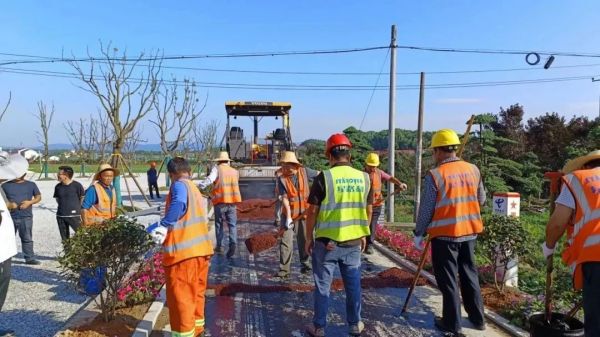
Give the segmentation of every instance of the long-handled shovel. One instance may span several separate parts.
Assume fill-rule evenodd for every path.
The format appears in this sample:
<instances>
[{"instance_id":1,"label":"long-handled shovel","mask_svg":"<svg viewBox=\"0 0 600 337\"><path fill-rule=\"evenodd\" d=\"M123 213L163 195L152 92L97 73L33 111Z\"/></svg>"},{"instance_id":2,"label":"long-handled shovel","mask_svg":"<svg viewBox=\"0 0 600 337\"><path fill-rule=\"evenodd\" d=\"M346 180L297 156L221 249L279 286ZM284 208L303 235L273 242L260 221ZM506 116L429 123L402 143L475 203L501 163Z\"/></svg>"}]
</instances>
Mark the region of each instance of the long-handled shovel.
<instances>
[{"instance_id":1,"label":"long-handled shovel","mask_svg":"<svg viewBox=\"0 0 600 337\"><path fill-rule=\"evenodd\" d=\"M575 316L575 315L583 306L583 301L579 301L566 315L564 321L566 322L568 321Z\"/></svg>"},{"instance_id":2,"label":"long-handled shovel","mask_svg":"<svg viewBox=\"0 0 600 337\"><path fill-rule=\"evenodd\" d=\"M423 250L415 276L412 283L410 287L405 301L400 314L404 314L406 312L408 305L410 299L418 281L420 274L423 268L428 249L430 245L430 241L431 240L427 239L425 246Z\"/></svg>"},{"instance_id":3,"label":"long-handled shovel","mask_svg":"<svg viewBox=\"0 0 600 337\"><path fill-rule=\"evenodd\" d=\"M547 260L546 278L545 301L545 306L544 317L547 324L550 325L552 316L552 283L553 261L553 255L550 255Z\"/></svg>"}]
</instances>

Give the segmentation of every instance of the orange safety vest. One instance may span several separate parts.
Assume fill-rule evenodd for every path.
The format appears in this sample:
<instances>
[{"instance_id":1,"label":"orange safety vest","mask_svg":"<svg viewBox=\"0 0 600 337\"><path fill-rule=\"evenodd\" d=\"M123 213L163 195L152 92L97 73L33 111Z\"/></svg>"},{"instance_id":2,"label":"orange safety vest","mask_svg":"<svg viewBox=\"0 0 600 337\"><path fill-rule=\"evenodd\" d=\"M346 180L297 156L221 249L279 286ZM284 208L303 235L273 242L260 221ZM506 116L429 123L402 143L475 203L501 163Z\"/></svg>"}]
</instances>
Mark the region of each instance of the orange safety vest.
<instances>
[{"instance_id":1,"label":"orange safety vest","mask_svg":"<svg viewBox=\"0 0 600 337\"><path fill-rule=\"evenodd\" d=\"M383 205L384 202L382 192L382 180L381 171L376 167L369 175L371 182L371 189L373 197L373 206L376 207Z\"/></svg>"},{"instance_id":2,"label":"orange safety vest","mask_svg":"<svg viewBox=\"0 0 600 337\"><path fill-rule=\"evenodd\" d=\"M310 192L307 173L305 167L299 167L296 174L298 188L293 182L293 175L287 176L281 176L280 179L285 187L288 200L289 200L291 212L291 217L294 219L304 213L308 206L307 201Z\"/></svg>"},{"instance_id":3,"label":"orange safety vest","mask_svg":"<svg viewBox=\"0 0 600 337\"><path fill-rule=\"evenodd\" d=\"M213 205L238 203L242 201L238 183L239 177L237 170L227 165L218 165L218 177L214 183L214 185L211 196Z\"/></svg>"},{"instance_id":4,"label":"orange safety vest","mask_svg":"<svg viewBox=\"0 0 600 337\"><path fill-rule=\"evenodd\" d=\"M90 208L82 210L82 215L84 226L90 226L100 224L106 220L116 217L117 198L115 188L111 185L111 196L108 195L104 187L100 182L97 181L92 185L95 189L98 200L97 203Z\"/></svg>"},{"instance_id":5,"label":"orange safety vest","mask_svg":"<svg viewBox=\"0 0 600 337\"><path fill-rule=\"evenodd\" d=\"M201 256L208 256L214 254L208 228L208 220L206 214L207 203L196 186L188 179L178 180L185 183L187 191L187 206L185 214L172 226L169 227L162 249L163 251L163 265L170 266L181 261L191 258ZM169 210L171 198L171 193L169 193L166 199L165 214Z\"/></svg>"},{"instance_id":6,"label":"orange safety vest","mask_svg":"<svg viewBox=\"0 0 600 337\"><path fill-rule=\"evenodd\" d=\"M581 265L586 262L596 262L600 261L600 167L595 169L577 170L563 177L563 181L571 192L574 198L576 205L575 215L572 222L567 229L567 234L568 238L565 249L562 256L563 261L569 266L573 274L573 285L576 290L581 289L583 285L583 276Z\"/></svg>"},{"instance_id":7,"label":"orange safety vest","mask_svg":"<svg viewBox=\"0 0 600 337\"><path fill-rule=\"evenodd\" d=\"M480 174L478 169L475 165L462 161L455 161L445 163L429 171L437 188L437 197L436 204L432 221L428 228L427 233L433 238L441 236L446 237L458 237L480 233L483 231L483 225L480 213L480 205L478 199L478 189L480 182Z\"/></svg>"}]
</instances>

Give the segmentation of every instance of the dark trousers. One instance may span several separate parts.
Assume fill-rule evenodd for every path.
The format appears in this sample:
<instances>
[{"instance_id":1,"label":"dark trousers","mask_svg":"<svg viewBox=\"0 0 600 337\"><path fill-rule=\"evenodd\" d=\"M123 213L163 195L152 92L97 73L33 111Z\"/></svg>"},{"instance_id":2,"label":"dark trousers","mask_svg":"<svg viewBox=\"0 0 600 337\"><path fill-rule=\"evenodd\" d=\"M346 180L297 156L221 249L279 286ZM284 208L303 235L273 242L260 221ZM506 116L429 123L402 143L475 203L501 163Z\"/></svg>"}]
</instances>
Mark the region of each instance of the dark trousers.
<instances>
[{"instance_id":1,"label":"dark trousers","mask_svg":"<svg viewBox=\"0 0 600 337\"><path fill-rule=\"evenodd\" d=\"M460 289L462 296L464 306L470 321L475 324L483 324L484 318L483 303L479 283L477 270L474 259L474 252L476 240L472 240L464 242L453 242L437 239L433 239L431 243L432 251L432 262L437 285L443 296L443 321L446 327L452 331L457 332L461 330L461 304L458 289L458 284L457 273L460 278Z\"/></svg>"},{"instance_id":2,"label":"dark trousers","mask_svg":"<svg viewBox=\"0 0 600 337\"><path fill-rule=\"evenodd\" d=\"M70 233L69 226L74 232L77 231L81 224L81 217L77 216L78 217L58 217L57 215L57 221L62 242L63 241L64 241L70 237Z\"/></svg>"},{"instance_id":3,"label":"dark trousers","mask_svg":"<svg viewBox=\"0 0 600 337\"><path fill-rule=\"evenodd\" d=\"M22 250L25 260L30 260L34 258L34 253L32 235L32 229L33 221L31 216L26 218L13 218L15 229L15 233L19 232L18 233L21 241L22 246Z\"/></svg>"},{"instance_id":4,"label":"dark trousers","mask_svg":"<svg viewBox=\"0 0 600 337\"><path fill-rule=\"evenodd\" d=\"M377 223L382 211L382 206L373 206L372 209L372 216L370 224L370 235L367 239L367 243L370 244L374 242L375 240L375 232Z\"/></svg>"},{"instance_id":5,"label":"dark trousers","mask_svg":"<svg viewBox=\"0 0 600 337\"><path fill-rule=\"evenodd\" d=\"M582 264L583 280L583 298L584 324L585 336L600 336L600 262L588 262Z\"/></svg>"},{"instance_id":6,"label":"dark trousers","mask_svg":"<svg viewBox=\"0 0 600 337\"><path fill-rule=\"evenodd\" d=\"M157 198L160 198L159 190L157 182L153 182L155 183L149 183L149 186L150 198L154 198L153 193L153 188L155 189Z\"/></svg>"},{"instance_id":7,"label":"dark trousers","mask_svg":"<svg viewBox=\"0 0 600 337\"><path fill-rule=\"evenodd\" d=\"M0 263L0 312L2 308L5 301L9 286L11 275L11 258L9 258L5 261Z\"/></svg>"}]
</instances>

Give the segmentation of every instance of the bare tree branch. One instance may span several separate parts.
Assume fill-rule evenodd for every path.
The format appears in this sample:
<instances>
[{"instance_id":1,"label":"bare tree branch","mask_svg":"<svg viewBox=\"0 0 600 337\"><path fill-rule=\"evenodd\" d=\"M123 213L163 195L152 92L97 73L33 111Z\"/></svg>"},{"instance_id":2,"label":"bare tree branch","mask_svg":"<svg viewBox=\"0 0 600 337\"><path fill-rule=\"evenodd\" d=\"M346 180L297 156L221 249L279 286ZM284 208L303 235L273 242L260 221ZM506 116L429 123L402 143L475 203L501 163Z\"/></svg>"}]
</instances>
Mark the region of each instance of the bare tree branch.
<instances>
[{"instance_id":1,"label":"bare tree branch","mask_svg":"<svg viewBox=\"0 0 600 337\"><path fill-rule=\"evenodd\" d=\"M156 119L149 121L156 126L160 140L161 150L164 155L174 156L176 152L185 146L185 141L193 126L206 105L206 101L200 108L198 104L196 83L192 80L185 79L183 87L179 87L175 79L173 79L172 84L166 84L162 81L161 88L154 102L154 109L156 113Z\"/></svg>"},{"instance_id":2,"label":"bare tree branch","mask_svg":"<svg viewBox=\"0 0 600 337\"><path fill-rule=\"evenodd\" d=\"M83 83L82 89L96 96L108 121L112 127L112 140L113 153L120 154L124 147L127 140L139 138L129 135L134 133L139 122L153 109L160 82L159 77L162 64L158 50L150 58L141 52L133 62L126 57L126 51L121 52L110 43L105 45L100 41L100 50L102 58L94 60L88 50L88 55L92 61L85 69L79 61L75 60L68 61L77 72L79 78ZM103 134L106 129L100 119L98 126L98 136L103 144L96 143L102 155L106 145L105 138ZM117 157L113 157L113 166L118 167ZM134 101L134 97L140 99Z\"/></svg>"},{"instance_id":3,"label":"bare tree branch","mask_svg":"<svg viewBox=\"0 0 600 337\"><path fill-rule=\"evenodd\" d=\"M11 102L12 96L12 92L9 92L9 95L8 100L4 108L1 110L0 115L0 122L1 122Z\"/></svg>"},{"instance_id":4,"label":"bare tree branch","mask_svg":"<svg viewBox=\"0 0 600 337\"><path fill-rule=\"evenodd\" d=\"M39 101L37 105L38 105L38 113L34 116L36 116L40 123L40 131L36 132L39 142L43 144L44 149L43 158L46 163L49 156L49 131L54 114L55 111L53 103L49 112L48 107L43 101Z\"/></svg>"}]
</instances>

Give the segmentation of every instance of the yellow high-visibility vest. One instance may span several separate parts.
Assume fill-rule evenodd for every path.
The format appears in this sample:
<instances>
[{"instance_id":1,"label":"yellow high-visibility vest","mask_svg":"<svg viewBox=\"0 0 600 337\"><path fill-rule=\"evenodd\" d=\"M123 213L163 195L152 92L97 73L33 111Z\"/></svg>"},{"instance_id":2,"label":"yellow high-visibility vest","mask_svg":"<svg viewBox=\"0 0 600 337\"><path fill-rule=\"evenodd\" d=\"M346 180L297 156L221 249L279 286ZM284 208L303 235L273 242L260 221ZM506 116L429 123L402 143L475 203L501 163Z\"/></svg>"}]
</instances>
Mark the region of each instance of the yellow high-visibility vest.
<instances>
[{"instance_id":1,"label":"yellow high-visibility vest","mask_svg":"<svg viewBox=\"0 0 600 337\"><path fill-rule=\"evenodd\" d=\"M370 186L370 181L367 173L357 170L349 166L337 166L323 172L325 184L325 197L321 204L315 228L315 238L324 237L339 242L357 239L366 236L370 234L367 212L367 199Z\"/></svg>"}]
</instances>

